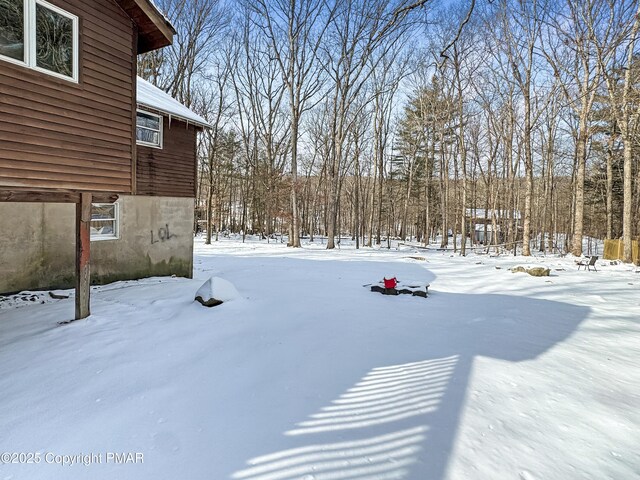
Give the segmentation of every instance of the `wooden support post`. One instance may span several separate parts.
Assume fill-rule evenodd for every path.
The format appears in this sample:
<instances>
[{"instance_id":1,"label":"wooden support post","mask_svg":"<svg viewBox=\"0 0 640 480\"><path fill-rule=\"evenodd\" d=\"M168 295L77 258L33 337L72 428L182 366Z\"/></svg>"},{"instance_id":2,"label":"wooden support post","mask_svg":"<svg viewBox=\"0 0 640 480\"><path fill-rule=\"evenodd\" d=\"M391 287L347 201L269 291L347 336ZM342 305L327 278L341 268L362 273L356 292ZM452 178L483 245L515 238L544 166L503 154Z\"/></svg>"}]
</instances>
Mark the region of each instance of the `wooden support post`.
<instances>
[{"instance_id":1,"label":"wooden support post","mask_svg":"<svg viewBox=\"0 0 640 480\"><path fill-rule=\"evenodd\" d=\"M89 193L81 193L80 200L76 205L76 281L75 304L75 320L86 318L90 315L90 227L92 195Z\"/></svg>"}]
</instances>

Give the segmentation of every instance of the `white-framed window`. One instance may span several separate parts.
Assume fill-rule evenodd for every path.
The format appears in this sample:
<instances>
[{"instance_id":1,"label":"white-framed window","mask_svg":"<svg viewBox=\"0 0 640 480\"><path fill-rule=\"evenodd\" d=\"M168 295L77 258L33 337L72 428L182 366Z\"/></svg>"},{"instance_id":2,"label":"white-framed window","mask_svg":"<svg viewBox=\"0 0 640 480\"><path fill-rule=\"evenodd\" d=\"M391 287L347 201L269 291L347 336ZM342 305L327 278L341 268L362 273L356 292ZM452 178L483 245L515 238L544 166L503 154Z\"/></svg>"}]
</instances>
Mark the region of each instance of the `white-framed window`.
<instances>
[{"instance_id":1,"label":"white-framed window","mask_svg":"<svg viewBox=\"0 0 640 480\"><path fill-rule=\"evenodd\" d=\"M44 0L0 0L0 59L25 66L72 82L78 82L79 18Z\"/></svg>"},{"instance_id":2,"label":"white-framed window","mask_svg":"<svg viewBox=\"0 0 640 480\"><path fill-rule=\"evenodd\" d=\"M163 141L163 118L159 115L139 110L137 111L136 130L136 136L137 144L161 149Z\"/></svg>"},{"instance_id":3,"label":"white-framed window","mask_svg":"<svg viewBox=\"0 0 640 480\"><path fill-rule=\"evenodd\" d=\"M93 203L91 208L90 237L91 241L119 239L119 207L117 203Z\"/></svg>"}]
</instances>

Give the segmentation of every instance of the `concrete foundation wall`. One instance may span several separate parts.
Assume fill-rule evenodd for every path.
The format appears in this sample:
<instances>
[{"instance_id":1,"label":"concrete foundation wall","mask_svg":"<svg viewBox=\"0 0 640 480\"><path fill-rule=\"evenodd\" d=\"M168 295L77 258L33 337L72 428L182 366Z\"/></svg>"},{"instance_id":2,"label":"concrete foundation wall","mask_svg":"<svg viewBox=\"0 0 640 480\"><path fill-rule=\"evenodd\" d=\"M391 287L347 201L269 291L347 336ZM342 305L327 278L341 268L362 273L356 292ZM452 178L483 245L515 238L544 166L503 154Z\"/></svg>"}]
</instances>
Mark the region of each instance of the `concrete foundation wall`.
<instances>
[{"instance_id":1,"label":"concrete foundation wall","mask_svg":"<svg viewBox=\"0 0 640 480\"><path fill-rule=\"evenodd\" d=\"M193 265L193 198L183 198L129 196L122 195L118 201L120 234L118 239L91 241L91 284L102 284L120 280L172 275L191 277ZM69 288L75 285L75 204L12 203L0 203L0 292L5 293L31 289L56 288Z\"/></svg>"}]
</instances>

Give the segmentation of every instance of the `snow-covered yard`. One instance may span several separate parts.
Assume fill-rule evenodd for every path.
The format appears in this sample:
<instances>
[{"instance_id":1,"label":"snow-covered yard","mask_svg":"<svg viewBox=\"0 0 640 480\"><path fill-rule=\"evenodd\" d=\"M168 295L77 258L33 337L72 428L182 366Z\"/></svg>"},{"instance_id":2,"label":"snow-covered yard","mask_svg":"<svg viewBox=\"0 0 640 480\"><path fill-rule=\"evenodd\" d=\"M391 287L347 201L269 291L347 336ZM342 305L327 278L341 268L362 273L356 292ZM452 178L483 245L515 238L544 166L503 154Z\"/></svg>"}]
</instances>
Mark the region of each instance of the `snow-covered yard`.
<instances>
[{"instance_id":1,"label":"snow-covered yard","mask_svg":"<svg viewBox=\"0 0 640 480\"><path fill-rule=\"evenodd\" d=\"M92 290L92 317L61 327L56 322L73 318L73 299L3 307L0 317L0 480L75 479L197 480L372 479L513 479L517 480L628 479L640 477L640 276L636 267L598 262L598 272L578 271L571 258L462 257L405 247L388 251L345 247L329 252L317 243L294 251L279 243L224 240L208 247L196 240L195 280L164 278L114 284ZM243 297L208 310L192 300L196 289L213 274L232 282ZM388 276L431 283L429 298L379 295L362 286ZM551 267L552 277L535 277L507 270L515 265ZM20 465L5 460L40 462Z\"/></svg>"}]
</instances>

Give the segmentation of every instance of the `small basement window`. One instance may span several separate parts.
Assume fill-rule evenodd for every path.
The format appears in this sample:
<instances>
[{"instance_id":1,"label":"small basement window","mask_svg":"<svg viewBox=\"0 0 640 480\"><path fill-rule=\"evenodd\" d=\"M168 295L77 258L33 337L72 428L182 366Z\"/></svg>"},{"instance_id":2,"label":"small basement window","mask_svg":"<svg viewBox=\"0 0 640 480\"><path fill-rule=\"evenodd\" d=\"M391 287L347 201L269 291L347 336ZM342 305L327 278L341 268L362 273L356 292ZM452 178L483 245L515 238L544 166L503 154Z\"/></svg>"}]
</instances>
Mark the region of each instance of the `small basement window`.
<instances>
[{"instance_id":1,"label":"small basement window","mask_svg":"<svg viewBox=\"0 0 640 480\"><path fill-rule=\"evenodd\" d=\"M137 111L136 134L137 144L157 148L162 148L163 132L163 121L162 116L142 111Z\"/></svg>"},{"instance_id":2,"label":"small basement window","mask_svg":"<svg viewBox=\"0 0 640 480\"><path fill-rule=\"evenodd\" d=\"M118 204L114 203L109 204L103 203L93 203L91 211L90 234L91 241L99 240L118 239L119 237L119 227Z\"/></svg>"},{"instance_id":3,"label":"small basement window","mask_svg":"<svg viewBox=\"0 0 640 480\"><path fill-rule=\"evenodd\" d=\"M0 58L61 78L77 82L78 78L78 17L67 12L43 0L0 0Z\"/></svg>"}]
</instances>

